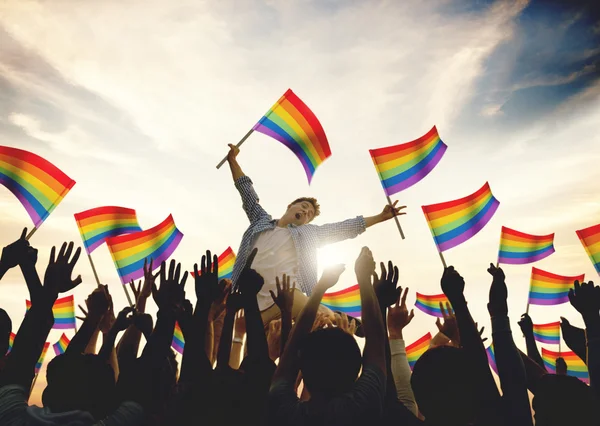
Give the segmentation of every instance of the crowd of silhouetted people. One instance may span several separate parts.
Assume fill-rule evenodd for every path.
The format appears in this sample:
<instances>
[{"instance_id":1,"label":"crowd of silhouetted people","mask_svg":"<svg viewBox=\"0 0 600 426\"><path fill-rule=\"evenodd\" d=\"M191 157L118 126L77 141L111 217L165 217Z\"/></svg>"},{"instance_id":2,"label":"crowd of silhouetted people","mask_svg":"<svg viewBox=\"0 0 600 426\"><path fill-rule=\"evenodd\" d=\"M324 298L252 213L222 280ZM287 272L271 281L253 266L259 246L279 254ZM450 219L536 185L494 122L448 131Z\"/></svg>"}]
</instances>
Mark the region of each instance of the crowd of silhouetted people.
<instances>
[{"instance_id":1,"label":"crowd of silhouetted people","mask_svg":"<svg viewBox=\"0 0 600 426\"><path fill-rule=\"evenodd\" d=\"M71 277L81 251L72 242L52 249L48 266L37 265L37 252L25 238L25 234L2 250L0 277L10 268L20 267L32 304L17 332L12 348L0 365L0 425L398 425L530 425L583 426L600 424L598 409L600 345L600 288L591 283L575 283L569 302L584 317L585 331L562 321L563 335L568 346L588 364L590 385L567 375L564 360L557 361L557 374L548 374L534 342L531 319L525 314L519 323L527 341L528 356L517 349L508 321L507 288L503 271L490 264L491 284L488 305L501 393L492 375L482 339L464 295L465 281L455 268L444 269L440 287L451 303L429 348L410 370L402 333L414 315L405 307L406 292L398 284L398 268L390 262L377 268L369 248L363 248L353 267L360 289L362 317L359 321L320 309L321 297L336 283L344 268L337 265L324 271L299 315L292 314L296 289L287 276L279 277L272 298L281 315L265 325L256 299L264 278L251 267L258 250L252 250L234 287L229 280L218 280L218 259L208 251L192 274L173 260L162 264L155 275L151 264L146 265L144 278L138 286L132 285L136 304L116 312L107 286L96 286L86 300L83 321L64 353L52 359L47 368L47 385L42 394L43 407L28 406L36 364L54 321L52 307L57 297L81 284L81 277ZM5 311L0 310L0 352L7 353L12 324ZM176 321L186 341L180 367L171 345ZM155 319L144 312L148 298L153 300L158 309ZM354 335L364 336L364 350L360 350ZM103 343L97 351L96 340L101 333Z\"/></svg>"}]
</instances>

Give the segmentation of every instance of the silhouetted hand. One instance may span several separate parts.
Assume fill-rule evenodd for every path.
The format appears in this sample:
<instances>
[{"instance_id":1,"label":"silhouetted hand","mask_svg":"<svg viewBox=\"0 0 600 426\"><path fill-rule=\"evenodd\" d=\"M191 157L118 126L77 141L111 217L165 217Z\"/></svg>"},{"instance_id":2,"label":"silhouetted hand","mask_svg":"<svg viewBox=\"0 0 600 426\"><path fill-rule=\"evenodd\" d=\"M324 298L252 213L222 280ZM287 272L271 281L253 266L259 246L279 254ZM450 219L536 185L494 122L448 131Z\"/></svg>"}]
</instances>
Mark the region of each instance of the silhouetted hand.
<instances>
[{"instance_id":1,"label":"silhouetted hand","mask_svg":"<svg viewBox=\"0 0 600 426\"><path fill-rule=\"evenodd\" d=\"M464 304L464 292L465 282L463 277L455 270L453 266L449 266L449 267L445 269L443 275L441 279L441 287L443 292L453 306L462 303Z\"/></svg>"},{"instance_id":2,"label":"silhouetted hand","mask_svg":"<svg viewBox=\"0 0 600 426\"><path fill-rule=\"evenodd\" d=\"M445 309L442 301L439 304L442 314L444 323L441 322L440 318L437 318L436 323L438 330L450 339L454 343L458 346L460 346L460 336L457 321L450 304L446 303Z\"/></svg>"},{"instance_id":3,"label":"silhouetted hand","mask_svg":"<svg viewBox=\"0 0 600 426\"><path fill-rule=\"evenodd\" d=\"M101 285L92 291L92 292L87 298L85 302L87 307L88 312L86 314L86 318L96 320L99 322L109 309L110 305L110 297L107 290L107 286Z\"/></svg>"},{"instance_id":4,"label":"silhouetted hand","mask_svg":"<svg viewBox=\"0 0 600 426\"><path fill-rule=\"evenodd\" d=\"M55 299L59 293L63 293L71 290L82 283L82 279L80 275L73 279L72 278L73 269L79 258L82 249L78 247L73 255L74 244L71 241L69 244L63 243L57 257L56 254L56 247L52 247L49 264L46 270L44 281L44 289L47 294Z\"/></svg>"},{"instance_id":5,"label":"silhouetted hand","mask_svg":"<svg viewBox=\"0 0 600 426\"><path fill-rule=\"evenodd\" d=\"M209 309L212 304L219 296L218 265L218 259L217 255L211 256L211 252L207 250L205 255L202 256L200 272L198 269L198 265L196 263L194 266L195 290L198 304L205 309Z\"/></svg>"},{"instance_id":6,"label":"silhouetted hand","mask_svg":"<svg viewBox=\"0 0 600 426\"><path fill-rule=\"evenodd\" d=\"M296 285L294 281L293 286L290 287L290 277L284 274L282 278L281 284L278 277L276 277L276 282L277 296L271 289L270 292L271 296L274 302L278 307L282 313L286 312L291 313L293 308L294 296Z\"/></svg>"},{"instance_id":7,"label":"silhouetted hand","mask_svg":"<svg viewBox=\"0 0 600 426\"><path fill-rule=\"evenodd\" d=\"M238 291L233 291L235 292L230 293L227 299L226 303L226 307L227 311L235 313L243 309L244 303L242 294Z\"/></svg>"},{"instance_id":8,"label":"silhouetted hand","mask_svg":"<svg viewBox=\"0 0 600 426\"><path fill-rule=\"evenodd\" d=\"M343 313L335 313L334 318L335 316L335 325L347 333L353 336L356 331L356 320L353 318L350 322L347 314Z\"/></svg>"},{"instance_id":9,"label":"silhouetted hand","mask_svg":"<svg viewBox=\"0 0 600 426\"><path fill-rule=\"evenodd\" d=\"M399 300L402 289L397 287L399 276L398 268L390 261L388 261L388 267L387 271L383 262L380 263L381 273L380 277L375 276L374 289L379 302L380 306L387 307L391 306Z\"/></svg>"},{"instance_id":10,"label":"silhouetted hand","mask_svg":"<svg viewBox=\"0 0 600 426\"><path fill-rule=\"evenodd\" d=\"M489 294L488 313L489 311L491 317L502 316L507 316L508 312L507 300L508 294L507 288L505 282L505 275L501 268L497 268L492 264L490 262L490 266L487 271L492 275L493 279Z\"/></svg>"},{"instance_id":11,"label":"silhouetted hand","mask_svg":"<svg viewBox=\"0 0 600 426\"><path fill-rule=\"evenodd\" d=\"M574 288L569 290L569 300L571 304L584 318L592 316L598 316L600 308L600 287L595 286L592 281L580 283L576 280L574 283Z\"/></svg>"},{"instance_id":12,"label":"silhouetted hand","mask_svg":"<svg viewBox=\"0 0 600 426\"><path fill-rule=\"evenodd\" d=\"M406 208L406 206L396 207L398 200L396 200L392 205L386 204L379 216L380 216L381 221L385 221L397 216L406 214L405 212L401 212L402 209Z\"/></svg>"},{"instance_id":13,"label":"silhouetted hand","mask_svg":"<svg viewBox=\"0 0 600 426\"><path fill-rule=\"evenodd\" d=\"M24 228L19 239L16 241L3 248L1 257L0 258L0 279L4 274L5 272L14 267L27 261L28 254L29 242L25 239L27 234L27 228Z\"/></svg>"},{"instance_id":14,"label":"silhouetted hand","mask_svg":"<svg viewBox=\"0 0 600 426\"><path fill-rule=\"evenodd\" d=\"M485 327L483 325L480 330L479 328L479 335L481 339L482 344L483 343L489 339L487 337L485 338L482 337L484 330ZM478 326L478 324L476 321L475 323L475 327L477 330Z\"/></svg>"},{"instance_id":15,"label":"silhouetted hand","mask_svg":"<svg viewBox=\"0 0 600 426\"><path fill-rule=\"evenodd\" d=\"M411 322L414 317L414 308L409 312L406 305L406 298L408 294L409 288L406 288L401 296L398 293L398 297L394 306L390 306L388 310L387 317L389 335L390 339L403 339L403 329Z\"/></svg>"},{"instance_id":16,"label":"silhouetted hand","mask_svg":"<svg viewBox=\"0 0 600 426\"><path fill-rule=\"evenodd\" d=\"M558 357L556 360L556 374L559 375L567 375L567 373L568 367L566 362L563 357Z\"/></svg>"},{"instance_id":17,"label":"silhouetted hand","mask_svg":"<svg viewBox=\"0 0 600 426\"><path fill-rule=\"evenodd\" d=\"M148 339L152 333L153 329L153 319L151 315L144 313L134 312L132 320L133 325Z\"/></svg>"},{"instance_id":18,"label":"silhouetted hand","mask_svg":"<svg viewBox=\"0 0 600 426\"><path fill-rule=\"evenodd\" d=\"M360 283L361 280L366 282L368 280L370 281L375 274L375 262L372 253L368 247L363 247L355 263L355 273Z\"/></svg>"},{"instance_id":19,"label":"silhouetted hand","mask_svg":"<svg viewBox=\"0 0 600 426\"><path fill-rule=\"evenodd\" d=\"M332 287L337 283L341 275L345 269L345 265L340 264L328 266L323 272L322 275L315 288L323 292Z\"/></svg>"},{"instance_id":20,"label":"silhouetted hand","mask_svg":"<svg viewBox=\"0 0 600 426\"><path fill-rule=\"evenodd\" d=\"M137 288L133 280L130 283L130 288L134 294L135 300L137 305L141 299L148 299L152 294L152 287L154 284L156 279L161 272L157 272L155 275L153 272L153 261L151 258L149 264L146 257L144 260L144 278L143 285L141 279L138 283Z\"/></svg>"},{"instance_id":21,"label":"silhouetted hand","mask_svg":"<svg viewBox=\"0 0 600 426\"><path fill-rule=\"evenodd\" d=\"M562 336L567 346L574 352L583 359L586 357L587 348L586 341L585 330L581 328L571 325L567 319L563 317L560 317L561 321L561 328Z\"/></svg>"},{"instance_id":22,"label":"silhouetted hand","mask_svg":"<svg viewBox=\"0 0 600 426\"><path fill-rule=\"evenodd\" d=\"M518 323L525 338L533 338L533 324L530 316L526 313L521 316L521 320Z\"/></svg>"},{"instance_id":23,"label":"silhouetted hand","mask_svg":"<svg viewBox=\"0 0 600 426\"><path fill-rule=\"evenodd\" d=\"M223 279L219 282L218 289L218 294L217 298L213 302L210 309L209 318L210 321L213 321L220 316L225 309L228 296L230 293L232 285L232 281L229 279Z\"/></svg>"},{"instance_id":24,"label":"silhouetted hand","mask_svg":"<svg viewBox=\"0 0 600 426\"><path fill-rule=\"evenodd\" d=\"M133 321L133 313L135 309L132 307L127 306L120 311L115 320L111 328L111 333L117 334L118 332L126 330Z\"/></svg>"},{"instance_id":25,"label":"silhouetted hand","mask_svg":"<svg viewBox=\"0 0 600 426\"><path fill-rule=\"evenodd\" d=\"M251 298L255 298L258 293L264 284L264 279L259 273L252 268L252 264L258 251L255 247L250 254L240 275L239 282L239 290L243 297L247 300Z\"/></svg>"},{"instance_id":26,"label":"silhouetted hand","mask_svg":"<svg viewBox=\"0 0 600 426\"><path fill-rule=\"evenodd\" d=\"M188 275L185 271L182 278L181 273L181 264L175 262L175 260L171 260L168 273L166 271L166 263L162 262L160 270L160 289L153 283L152 294L155 302L160 310L165 310L175 313L177 309L182 306L185 299L185 285Z\"/></svg>"}]
</instances>

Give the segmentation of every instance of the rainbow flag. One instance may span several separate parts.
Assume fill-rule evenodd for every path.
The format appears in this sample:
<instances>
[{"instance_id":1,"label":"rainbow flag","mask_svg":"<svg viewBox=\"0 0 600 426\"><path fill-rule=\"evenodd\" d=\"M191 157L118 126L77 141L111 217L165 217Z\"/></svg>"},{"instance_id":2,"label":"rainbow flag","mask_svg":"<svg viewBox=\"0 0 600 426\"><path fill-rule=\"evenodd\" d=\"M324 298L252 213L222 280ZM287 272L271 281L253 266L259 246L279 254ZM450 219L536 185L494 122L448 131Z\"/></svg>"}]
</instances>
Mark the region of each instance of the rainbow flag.
<instances>
[{"instance_id":1,"label":"rainbow flag","mask_svg":"<svg viewBox=\"0 0 600 426\"><path fill-rule=\"evenodd\" d=\"M231 279L232 275L233 268L236 258L235 254L231 248L232 247L228 247L218 258L218 266L219 264L218 273L218 277L219 281L223 279Z\"/></svg>"},{"instance_id":2,"label":"rainbow flag","mask_svg":"<svg viewBox=\"0 0 600 426\"><path fill-rule=\"evenodd\" d=\"M124 234L141 231L137 218L135 210L127 208L114 206L106 206L88 210L74 215L87 253L90 254L108 238Z\"/></svg>"},{"instance_id":3,"label":"rainbow flag","mask_svg":"<svg viewBox=\"0 0 600 426\"><path fill-rule=\"evenodd\" d=\"M466 197L457 200L421 207L424 213L438 249L441 253L466 241L475 235L489 222L499 206L499 201L493 196L488 182L475 193Z\"/></svg>"},{"instance_id":4,"label":"rainbow flag","mask_svg":"<svg viewBox=\"0 0 600 426\"><path fill-rule=\"evenodd\" d=\"M169 258L175 250L184 236L177 228L171 214L162 223L150 229L129 234L108 238L106 241L121 280L122 284L126 284L133 280L143 277L144 272L143 267L145 259L153 259L153 269L160 267L161 263Z\"/></svg>"},{"instance_id":5,"label":"rainbow flag","mask_svg":"<svg viewBox=\"0 0 600 426\"><path fill-rule=\"evenodd\" d=\"M429 348L432 337L431 333L428 332L427 334L423 336L419 339L406 347L406 351L408 363L411 371L417 361Z\"/></svg>"},{"instance_id":6,"label":"rainbow flag","mask_svg":"<svg viewBox=\"0 0 600 426\"><path fill-rule=\"evenodd\" d=\"M361 305L359 285L357 284L340 291L325 293L320 303L333 311L337 311L345 313L350 316L355 317L361 317Z\"/></svg>"},{"instance_id":7,"label":"rainbow flag","mask_svg":"<svg viewBox=\"0 0 600 426\"><path fill-rule=\"evenodd\" d=\"M541 305L556 305L568 302L568 294L570 289L573 288L575 279L583 283L584 278L584 274L577 276L564 276L558 275L533 267L532 271L530 288L528 304Z\"/></svg>"},{"instance_id":8,"label":"rainbow flag","mask_svg":"<svg viewBox=\"0 0 600 426\"><path fill-rule=\"evenodd\" d=\"M42 352L35 366L35 374L37 374L40 372L45 356L50 345L50 343L46 342L43 347Z\"/></svg>"},{"instance_id":9,"label":"rainbow flag","mask_svg":"<svg viewBox=\"0 0 600 426\"><path fill-rule=\"evenodd\" d=\"M444 294L432 295L424 295L417 292L416 297L415 307L429 315L437 317L443 317L443 315L439 305L440 302L444 303L444 308L449 302L447 298Z\"/></svg>"},{"instance_id":10,"label":"rainbow flag","mask_svg":"<svg viewBox=\"0 0 600 426\"><path fill-rule=\"evenodd\" d=\"M428 175L439 162L448 147L441 141L435 125L427 134L413 141L399 145L370 150L369 151L386 195L390 196L415 184Z\"/></svg>"},{"instance_id":11,"label":"rainbow flag","mask_svg":"<svg viewBox=\"0 0 600 426\"><path fill-rule=\"evenodd\" d=\"M6 187L17 197L28 213L35 227L39 227L66 195L76 182L51 163L35 154L19 149L0 145L0 183Z\"/></svg>"},{"instance_id":12,"label":"rainbow flag","mask_svg":"<svg viewBox=\"0 0 600 426\"><path fill-rule=\"evenodd\" d=\"M62 298L56 299L52 309L54 317L54 322L53 329L76 329L74 301L74 296L70 295ZM31 302L26 299L26 310L28 311L31 306Z\"/></svg>"},{"instance_id":13,"label":"rainbow flag","mask_svg":"<svg viewBox=\"0 0 600 426\"><path fill-rule=\"evenodd\" d=\"M16 336L16 334L12 332L11 331L9 338L9 344L8 349L6 354L10 353L10 352L12 349L14 344L14 340Z\"/></svg>"},{"instance_id":14,"label":"rainbow flag","mask_svg":"<svg viewBox=\"0 0 600 426\"><path fill-rule=\"evenodd\" d=\"M182 331L178 323L176 322L174 330L174 333L172 341L172 345L173 349L174 349L182 355L183 355L185 343L185 339L184 339Z\"/></svg>"},{"instance_id":15,"label":"rainbow flag","mask_svg":"<svg viewBox=\"0 0 600 426\"><path fill-rule=\"evenodd\" d=\"M534 339L541 343L554 344L560 344L560 321L554 322L545 324L533 325Z\"/></svg>"},{"instance_id":16,"label":"rainbow flag","mask_svg":"<svg viewBox=\"0 0 600 426\"><path fill-rule=\"evenodd\" d=\"M498 263L509 264L525 264L534 262L550 256L555 250L553 245L554 233L549 235L539 236L532 235L520 232L503 226L501 232L500 247L498 257Z\"/></svg>"},{"instance_id":17,"label":"rainbow flag","mask_svg":"<svg viewBox=\"0 0 600 426\"><path fill-rule=\"evenodd\" d=\"M310 183L317 167L332 154L323 128L315 115L289 88L285 93L258 122L252 129L278 140L289 148L300 160Z\"/></svg>"},{"instance_id":18,"label":"rainbow flag","mask_svg":"<svg viewBox=\"0 0 600 426\"><path fill-rule=\"evenodd\" d=\"M495 359L495 353L494 348L492 343L486 350L486 352L488 359L489 364L493 371L498 375L498 371Z\"/></svg>"},{"instance_id":19,"label":"rainbow flag","mask_svg":"<svg viewBox=\"0 0 600 426\"><path fill-rule=\"evenodd\" d=\"M589 257L593 264L597 272L600 274L600 224L576 231L577 234Z\"/></svg>"},{"instance_id":20,"label":"rainbow flag","mask_svg":"<svg viewBox=\"0 0 600 426\"><path fill-rule=\"evenodd\" d=\"M561 352L556 352L543 348L542 349L542 358L547 371L553 374L556 374L556 359L561 356L565 361L567 365L567 375L576 377L589 384L589 375L587 367L583 360L581 360L573 351Z\"/></svg>"},{"instance_id":21,"label":"rainbow flag","mask_svg":"<svg viewBox=\"0 0 600 426\"><path fill-rule=\"evenodd\" d=\"M63 333L59 340L53 345L53 348L57 356L65 353L66 350L70 342L70 339L66 338L68 337Z\"/></svg>"}]
</instances>

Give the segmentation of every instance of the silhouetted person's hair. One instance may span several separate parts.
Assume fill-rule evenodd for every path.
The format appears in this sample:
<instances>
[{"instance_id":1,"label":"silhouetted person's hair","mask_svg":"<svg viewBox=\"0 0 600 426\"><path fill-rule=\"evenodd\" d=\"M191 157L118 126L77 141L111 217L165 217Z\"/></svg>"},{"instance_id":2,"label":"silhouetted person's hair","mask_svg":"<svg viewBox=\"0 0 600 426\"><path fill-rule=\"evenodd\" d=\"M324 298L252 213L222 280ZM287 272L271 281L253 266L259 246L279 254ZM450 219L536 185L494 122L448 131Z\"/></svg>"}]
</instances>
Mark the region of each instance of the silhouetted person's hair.
<instances>
[{"instance_id":1,"label":"silhouetted person's hair","mask_svg":"<svg viewBox=\"0 0 600 426\"><path fill-rule=\"evenodd\" d=\"M10 334L12 330L12 322L6 311L0 308L0 359L4 356L8 350L9 344Z\"/></svg>"},{"instance_id":2,"label":"silhouetted person's hair","mask_svg":"<svg viewBox=\"0 0 600 426\"><path fill-rule=\"evenodd\" d=\"M314 215L313 219L320 215L320 205L317 200L316 198L310 197L300 197L302 198L298 198L290 203L290 205L293 205L298 203L305 202L305 201L309 203L313 206L314 210Z\"/></svg>"},{"instance_id":3,"label":"silhouetted person's hair","mask_svg":"<svg viewBox=\"0 0 600 426\"><path fill-rule=\"evenodd\" d=\"M361 367L362 359L360 350L353 336L338 328L324 328L311 333L300 343L299 354L300 366L304 382L307 389L311 394L319 394L328 397L333 397L350 390L356 380Z\"/></svg>"},{"instance_id":4,"label":"silhouetted person's hair","mask_svg":"<svg viewBox=\"0 0 600 426\"><path fill-rule=\"evenodd\" d=\"M589 426L595 426L600 425L599 411L596 407L597 403L590 387L575 377L569 376L562 376L547 374L538 381L532 404L535 414L536 426L562 426L566 425Z\"/></svg>"},{"instance_id":5,"label":"silhouetted person's hair","mask_svg":"<svg viewBox=\"0 0 600 426\"><path fill-rule=\"evenodd\" d=\"M57 413L77 410L86 411L93 415L95 419L99 420L110 414L115 408L114 400L115 394L115 381L113 368L96 355L64 354L54 358L48 365L46 375L48 384L42 395L43 406L50 408L51 412Z\"/></svg>"},{"instance_id":6,"label":"silhouetted person's hair","mask_svg":"<svg viewBox=\"0 0 600 426\"><path fill-rule=\"evenodd\" d=\"M426 351L415 364L411 380L412 387L418 407L429 423L436 425L466 425L473 421L475 416L474 397L474 380L470 375L471 367L464 349L445 346L441 346Z\"/></svg>"}]
</instances>

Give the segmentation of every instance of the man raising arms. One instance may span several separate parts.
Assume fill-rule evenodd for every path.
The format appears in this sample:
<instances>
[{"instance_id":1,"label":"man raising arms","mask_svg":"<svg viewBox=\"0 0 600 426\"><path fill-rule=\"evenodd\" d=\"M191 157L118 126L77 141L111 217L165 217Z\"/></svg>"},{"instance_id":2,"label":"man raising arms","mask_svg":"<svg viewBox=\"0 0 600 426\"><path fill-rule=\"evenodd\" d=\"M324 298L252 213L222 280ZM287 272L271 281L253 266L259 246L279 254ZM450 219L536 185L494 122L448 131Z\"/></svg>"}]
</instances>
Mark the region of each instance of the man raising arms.
<instances>
[{"instance_id":1,"label":"man raising arms","mask_svg":"<svg viewBox=\"0 0 600 426\"><path fill-rule=\"evenodd\" d=\"M321 225L313 225L309 223L321 212L316 199L308 197L299 198L291 202L282 216L278 219L274 219L262 208L250 178L244 174L236 158L239 152L239 148L229 143L230 150L227 157L235 185L241 196L244 210L250 222L250 226L244 233L233 270L232 280L234 288L248 256L253 249L257 247L258 251L253 263L253 268L264 277L264 285L257 296L260 310L265 325L280 315L280 311L274 304L270 291L276 292L276 278L286 274L298 287L294 295L293 317L296 317L305 305L317 281L317 248L333 243L353 238L364 232L368 227L406 213L400 211L406 206L396 207L397 201L391 206L387 204L381 213L368 217L359 216L340 222Z\"/></svg>"}]
</instances>

